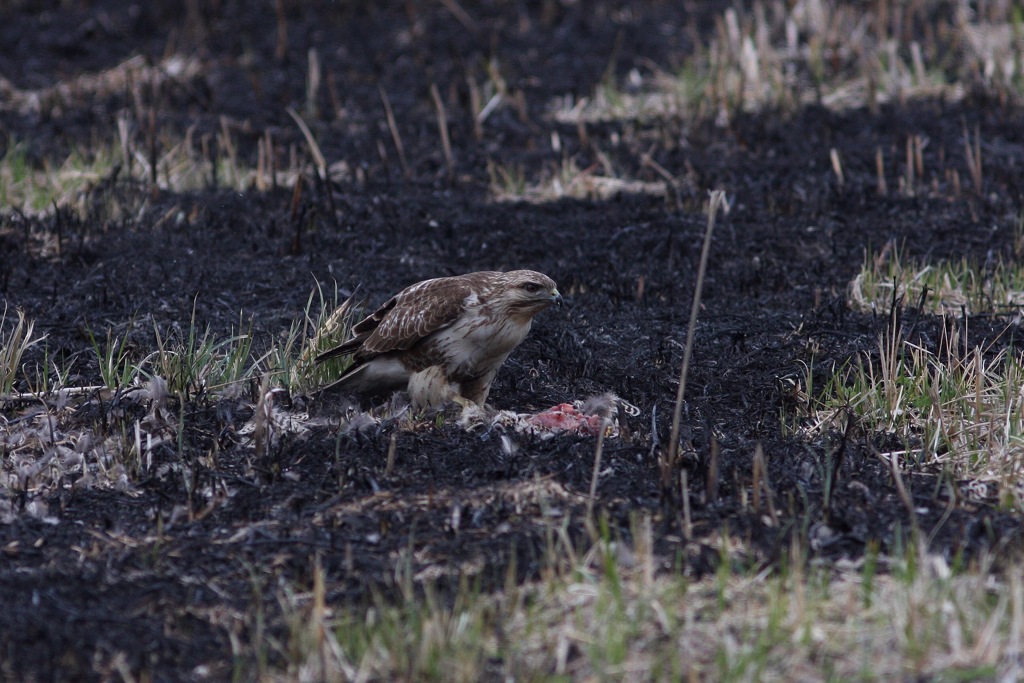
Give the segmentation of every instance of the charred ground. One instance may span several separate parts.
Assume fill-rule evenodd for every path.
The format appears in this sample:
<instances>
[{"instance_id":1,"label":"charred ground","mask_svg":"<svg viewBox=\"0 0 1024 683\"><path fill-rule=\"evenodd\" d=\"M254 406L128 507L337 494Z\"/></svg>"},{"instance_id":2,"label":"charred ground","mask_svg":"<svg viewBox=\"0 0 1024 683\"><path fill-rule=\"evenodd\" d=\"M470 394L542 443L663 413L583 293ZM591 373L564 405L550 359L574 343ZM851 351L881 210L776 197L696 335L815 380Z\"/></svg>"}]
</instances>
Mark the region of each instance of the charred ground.
<instances>
[{"instance_id":1,"label":"charred ground","mask_svg":"<svg viewBox=\"0 0 1024 683\"><path fill-rule=\"evenodd\" d=\"M256 142L269 128L282 148L309 152L285 108L305 101L308 49L316 46L338 100L322 92L310 124L328 161L346 160L347 173L327 185L308 180L297 204L291 187L241 193L215 186L188 193L161 192L112 174L91 188L84 213L62 208L37 217L4 206L0 228L0 284L6 302L36 320L47 350L80 386L98 382L89 330L127 332L142 354L153 345L153 329L182 329L192 319L222 334L251 316L257 351L286 330L318 281L360 290L375 303L414 280L481 269L534 268L555 278L569 305L539 317L531 335L501 371L491 394L494 406L526 411L611 390L641 409L621 438L606 443L597 504L615 535L629 536L631 514L653 514L659 556L699 577L721 561L713 542L726 533L743 541L750 566L771 566L801 534L819 558L859 558L871 541L887 552L913 525L872 435L853 430L812 442L784 431L782 415L799 409L791 387L808 366L824 369L875 350L890 317L849 311L845 288L866 257L893 241L912 255L1012 259L1020 196L1022 108L976 95L954 103L928 100L837 113L820 107L734 116L724 125L683 120L572 125L546 121L548 101L565 94L586 95L602 81L651 64L678 64L711 20L713 7L680 12L660 3L485 4L463 25L441 3L425 8L397 3L283 3L288 16L284 53L269 9L249 3L214 3L194 15L165 3L110 2L20 3L0 11L3 87L44 89L78 73L108 70L136 53L155 60L171 49L201 54L207 73L152 89L141 106L126 90L53 96L55 107L0 109L5 139L24 141L33 164L117 130L117 111L151 108L160 129L214 135L228 116L242 155L255 165ZM366 605L372 587L395 599L395 563L409 557L416 580L454 588L462 574L478 577L484 590L540 576L553 519L570 518L569 534L582 540L595 443L581 436L519 443L510 453L495 435L464 432L453 424L345 435L327 426L279 442L268 461L254 464L236 432L254 410L249 391L233 399L203 396L173 409L183 417L183 437L156 453L171 468L133 482L125 491L69 488L43 500L55 524L23 512L37 493L19 492L14 519L1 527L0 672L12 679L104 678L124 669L169 681L196 675L200 666L218 679L255 664L231 659L232 641L254 642L257 614L277 630L274 584L310 585L315 556L325 569L332 604ZM932 550L950 558L1015 557L1024 538L1019 516L990 503L951 498L934 471L904 474ZM658 179L645 154L676 177L665 197L622 194L606 199L501 204L491 200L488 161L537 170L563 155L584 169L608 156L615 167L641 179ZM689 379L683 433L694 529L684 540L677 467L665 482L659 458L665 452L709 188L726 189L731 204L714 237ZM928 167L960 167L966 129L985 140L985 187L950 198L948 175L930 177L916 195L877 192L875 149L899 159L908 136L926 136ZM495 57L521 104L496 111L476 141L465 80L484 74ZM85 402L69 419L107 431L126 430L146 409L114 398ZM781 521L777 526L748 504L752 456L758 443L764 451ZM448 105L455 171L449 176L428 87L435 82ZM1002 346L1015 343L1016 328L999 319L970 320L970 338ZM934 346L943 323L910 311L901 329ZM393 105L410 170L404 171L383 113L379 84ZM828 157L834 147L845 161L845 183L839 188ZM8 403L2 417L11 426L35 407ZM186 483L172 465L187 460L194 480ZM824 480L835 462L835 484L826 506ZM188 491L206 487L218 495L190 500ZM559 133L562 153L551 153L551 129ZM44 362L42 345L26 360ZM394 467L386 469L394 433Z\"/></svg>"}]
</instances>

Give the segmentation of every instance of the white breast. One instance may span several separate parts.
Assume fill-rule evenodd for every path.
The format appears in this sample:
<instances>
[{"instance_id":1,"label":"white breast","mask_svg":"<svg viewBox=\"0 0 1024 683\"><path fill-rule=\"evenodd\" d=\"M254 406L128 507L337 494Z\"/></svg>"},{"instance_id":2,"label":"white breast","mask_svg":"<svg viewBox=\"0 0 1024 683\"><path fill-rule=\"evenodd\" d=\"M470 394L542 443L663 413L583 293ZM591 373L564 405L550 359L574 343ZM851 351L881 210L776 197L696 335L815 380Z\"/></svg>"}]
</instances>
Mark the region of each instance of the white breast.
<instances>
[{"instance_id":1,"label":"white breast","mask_svg":"<svg viewBox=\"0 0 1024 683\"><path fill-rule=\"evenodd\" d=\"M494 320L478 311L471 311L452 326L437 333L439 345L448 361L448 376L478 376L491 369L501 365L512 350L522 342L530 330L532 321L528 319L524 322L500 316L498 320Z\"/></svg>"}]
</instances>

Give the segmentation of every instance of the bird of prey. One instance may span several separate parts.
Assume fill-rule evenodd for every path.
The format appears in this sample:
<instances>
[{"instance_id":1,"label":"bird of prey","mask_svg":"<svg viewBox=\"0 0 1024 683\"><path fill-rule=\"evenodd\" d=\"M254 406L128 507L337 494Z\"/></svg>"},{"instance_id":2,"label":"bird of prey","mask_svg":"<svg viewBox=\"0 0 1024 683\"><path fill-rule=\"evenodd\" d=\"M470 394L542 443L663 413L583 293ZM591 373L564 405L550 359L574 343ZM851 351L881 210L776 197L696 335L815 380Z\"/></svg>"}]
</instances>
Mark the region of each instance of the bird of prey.
<instances>
[{"instance_id":1,"label":"bird of prey","mask_svg":"<svg viewBox=\"0 0 1024 683\"><path fill-rule=\"evenodd\" d=\"M534 316L554 304L562 304L562 298L553 279L531 269L507 272L485 271L427 280L411 285L386 301L381 307L353 327L351 339L317 356L317 362L344 355L353 355L353 364L342 377L323 390L336 389L365 396L380 395L407 389L414 409L436 408L449 401L484 405L497 372L512 350L522 342L530 330Z\"/></svg>"}]
</instances>

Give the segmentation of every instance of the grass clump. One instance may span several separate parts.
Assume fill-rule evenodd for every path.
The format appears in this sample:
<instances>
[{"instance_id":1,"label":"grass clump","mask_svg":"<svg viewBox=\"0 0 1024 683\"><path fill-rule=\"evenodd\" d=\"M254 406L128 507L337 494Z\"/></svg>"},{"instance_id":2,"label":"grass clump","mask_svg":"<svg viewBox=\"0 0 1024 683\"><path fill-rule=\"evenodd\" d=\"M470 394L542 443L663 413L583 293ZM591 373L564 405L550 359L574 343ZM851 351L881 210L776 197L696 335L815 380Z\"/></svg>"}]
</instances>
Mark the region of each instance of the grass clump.
<instances>
[{"instance_id":1,"label":"grass clump","mask_svg":"<svg viewBox=\"0 0 1024 683\"><path fill-rule=\"evenodd\" d=\"M942 315L975 315L981 313L1017 313L1024 305L1024 265L999 259L986 266L965 258L959 260L933 264L907 258L894 249L885 248L875 258L867 257L860 272L850 284L848 302L854 310L873 313L886 310L895 302L921 307L921 312Z\"/></svg>"},{"instance_id":2,"label":"grass clump","mask_svg":"<svg viewBox=\"0 0 1024 683\"><path fill-rule=\"evenodd\" d=\"M132 385L138 375L139 365L131 361L131 345L127 334L116 338L113 329L108 328L105 343L101 343L90 330L88 334L98 366L101 380L104 387L114 390L126 388Z\"/></svg>"},{"instance_id":3,"label":"grass clump","mask_svg":"<svg viewBox=\"0 0 1024 683\"><path fill-rule=\"evenodd\" d=\"M577 101L570 98L554 104L556 120L569 123L617 120L647 120L674 117L714 120L722 124L737 112L770 109L790 111L811 103L839 110L865 106L875 109L879 104L916 97L942 97L947 100L960 100L974 83L999 92L1022 94L1021 64L1024 58L1020 36L1020 9L1012 3L991 3L982 11L954 8L936 0L907 4L886 4L867 8L837 0L789 3L756 3L751 7L731 6L716 17L714 31L695 40L694 52L676 72L657 69L648 77L634 69L621 85L604 77L591 96ZM923 26L935 27L927 32L914 29Z\"/></svg>"},{"instance_id":4,"label":"grass clump","mask_svg":"<svg viewBox=\"0 0 1024 683\"><path fill-rule=\"evenodd\" d=\"M28 320L23 311L16 311L17 319L9 333L7 329L7 317L8 309L6 305L0 317L0 395L8 395L13 391L16 378L21 368L21 362L25 352L32 346L41 341L43 337L33 338L34 321Z\"/></svg>"},{"instance_id":5,"label":"grass clump","mask_svg":"<svg viewBox=\"0 0 1024 683\"><path fill-rule=\"evenodd\" d=\"M5 153L0 159L0 206L15 206L28 216L50 212L54 206L74 205L88 190L110 174L117 162L119 153L116 148L109 146L90 146L76 149L58 163L45 159L39 163L34 163L29 157L26 143L9 139Z\"/></svg>"},{"instance_id":6,"label":"grass clump","mask_svg":"<svg viewBox=\"0 0 1024 683\"><path fill-rule=\"evenodd\" d=\"M273 384L297 393L312 391L338 378L352 362L350 358L333 359L319 364L314 361L318 355L348 338L355 306L351 298L340 303L337 289L332 298L326 297L319 284L309 297L302 317L294 321L283 338L272 343L262 355L254 357L253 323L241 319L228 337L218 337L209 326L202 328L195 319L195 310L187 328L172 327L163 331L154 325L155 350L140 358L137 342L130 341L132 325L120 336L108 328L105 339L98 339L90 330L89 334L103 388L117 390L141 385L148 379L160 377L169 393L185 401L192 400L204 394L230 392L242 383L264 375L271 377Z\"/></svg>"},{"instance_id":7,"label":"grass clump","mask_svg":"<svg viewBox=\"0 0 1024 683\"><path fill-rule=\"evenodd\" d=\"M994 577L985 561L960 572L913 544L877 559L887 570L876 575L875 565L823 567L808 562L798 543L775 572L749 570L733 559L737 541L723 538L723 566L715 573L696 579L652 552L649 519L632 541L599 538L579 549L562 537L547 553L541 578L517 585L512 568L504 587L485 593L472 575L463 574L447 599L426 580L417 588L408 556L398 562L394 580L398 598L389 602L377 596L363 606L332 604L329 575L317 563L310 589L278 588L287 638L250 643L248 651L236 651L240 671L261 652L275 651L277 664L264 672L267 679L468 681L489 678L574 681L603 680L658 681L689 680L902 680L908 678L1004 679L1015 671L1024 607L1020 565Z\"/></svg>"},{"instance_id":8,"label":"grass clump","mask_svg":"<svg viewBox=\"0 0 1024 683\"><path fill-rule=\"evenodd\" d=\"M610 161L605 156L603 164L596 164L583 170L571 159L566 159L555 168L542 171L538 183L528 183L526 173L519 164L507 167L492 162L488 164L491 192L497 201L542 203L567 198L595 200L607 200L621 194L645 194L653 196L664 196L668 193L666 181L644 181L616 176Z\"/></svg>"},{"instance_id":9,"label":"grass clump","mask_svg":"<svg viewBox=\"0 0 1024 683\"><path fill-rule=\"evenodd\" d=\"M126 182L178 193L224 186L239 191L270 189L272 170L266 165L255 168L246 165L237 151L234 137L227 129L209 139L195 140L190 132L183 136L164 129L154 136L149 149L131 133L137 127L122 117L119 133L113 140L94 140L88 145L74 148L64 158L35 160L30 159L25 142L9 139L6 152L0 159L0 207L15 207L27 216L49 214L56 207L73 209L83 216L87 213L89 193L95 188L117 182ZM295 168L276 171L275 182L294 182L298 172Z\"/></svg>"},{"instance_id":10,"label":"grass clump","mask_svg":"<svg viewBox=\"0 0 1024 683\"><path fill-rule=\"evenodd\" d=\"M1018 264L996 261L984 268L969 260L931 264L905 258L890 245L874 258L868 258L849 288L850 307L866 313L890 309L890 320L874 351L861 354L833 372L819 395L811 386L816 379L809 370L805 377L808 411L806 429L812 433L835 429L845 433L852 419L859 428L878 436L889 456L911 466L935 468L953 478L970 480L987 492L989 483L995 486L1004 505L1021 506L1024 489L1020 482L1024 469L1024 356L1011 346L996 351L994 345L968 347L961 326L970 316L1015 313L1024 305L1024 270ZM933 348L923 342L905 339L900 330L900 306L916 306L921 313L943 316L941 332Z\"/></svg>"},{"instance_id":11,"label":"grass clump","mask_svg":"<svg viewBox=\"0 0 1024 683\"><path fill-rule=\"evenodd\" d=\"M318 282L316 289L309 295L302 318L294 321L282 341L274 345L260 363L264 370L276 376L278 384L296 392L312 391L339 378L351 364L351 357L339 357L317 364L316 359L319 354L348 340L358 306L353 296L342 301L336 285L332 296L328 297Z\"/></svg>"},{"instance_id":12,"label":"grass clump","mask_svg":"<svg viewBox=\"0 0 1024 683\"><path fill-rule=\"evenodd\" d=\"M271 410L266 400L281 387L292 392L312 391L344 371L349 359L317 365L314 360L320 352L347 337L353 308L351 299L337 305L337 291L332 304L319 287L310 297L304 316L294 323L283 344L272 344L265 354L255 359L253 323L240 321L226 338L197 322L195 309L187 327L153 327L154 350L147 352L134 320L118 331L109 327L103 334L88 331L100 384L89 386L69 386L70 368L57 368L51 377L47 355L35 378L26 380L31 391L13 392L24 352L41 338L33 338L33 324L19 311L13 326L7 324L6 308L0 318L0 405L40 405L10 424L0 417L0 470L0 525L24 515L50 519L46 498L69 487L96 487L130 491L139 477L152 475L155 461L183 472L192 512L192 493L198 490L198 470L186 435L194 428L185 418L194 403L247 398L247 390L260 386L253 425L263 422L261 446L269 443ZM80 414L86 405L100 417L93 423L81 422ZM247 433L248 424L240 426L239 433Z\"/></svg>"},{"instance_id":13,"label":"grass clump","mask_svg":"<svg viewBox=\"0 0 1024 683\"><path fill-rule=\"evenodd\" d=\"M148 371L164 379L170 392L186 400L209 390L216 391L253 376L254 366L251 362L252 334L252 322L246 328L240 319L237 332L224 339L218 340L207 327L201 334L198 330L194 316L186 333L181 335L172 332L171 337L163 338L158 329L154 329L157 351L151 355Z\"/></svg>"},{"instance_id":14,"label":"grass clump","mask_svg":"<svg viewBox=\"0 0 1024 683\"><path fill-rule=\"evenodd\" d=\"M958 349L959 335L953 325L945 325L939 353L902 339L890 330L883 334L876 354L864 354L839 371L829 381L811 411L810 432L828 428L843 431L851 418L864 430L881 435L885 443L901 445L885 454L917 467L926 466L945 471L955 478L996 483L1009 502L1020 506L1024 490L1020 483L1024 468L1024 358L1009 348L993 354L980 347Z\"/></svg>"},{"instance_id":15,"label":"grass clump","mask_svg":"<svg viewBox=\"0 0 1024 683\"><path fill-rule=\"evenodd\" d=\"M813 384L821 379L809 370L805 375L807 418L804 429L813 434L832 429L845 433L852 420L858 428L877 436L887 456L907 465L932 468L956 479L969 480L988 495L990 483L1004 505L1021 507L1024 493L1021 477L1024 472L1024 356L1011 345L997 351L994 341L987 346L968 346L962 325L973 315L1016 313L1024 302L1024 271L1017 264L998 261L984 268L966 259L934 265L906 259L888 246L878 257L866 259L860 274L850 283L850 307L866 313L892 308L888 325L874 351L863 353L833 371L819 394ZM904 338L899 323L901 305L916 305L922 313L942 315L943 325L934 345Z\"/></svg>"}]
</instances>

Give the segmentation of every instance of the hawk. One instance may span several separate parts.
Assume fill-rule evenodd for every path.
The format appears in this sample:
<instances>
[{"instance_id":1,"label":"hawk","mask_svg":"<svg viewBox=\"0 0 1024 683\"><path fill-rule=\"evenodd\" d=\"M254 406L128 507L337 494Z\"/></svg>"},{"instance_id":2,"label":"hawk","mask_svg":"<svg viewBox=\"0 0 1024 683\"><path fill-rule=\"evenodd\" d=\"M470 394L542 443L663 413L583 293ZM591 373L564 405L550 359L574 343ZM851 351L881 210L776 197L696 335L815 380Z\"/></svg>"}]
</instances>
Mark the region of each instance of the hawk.
<instances>
[{"instance_id":1,"label":"hawk","mask_svg":"<svg viewBox=\"0 0 1024 683\"><path fill-rule=\"evenodd\" d=\"M485 271L427 280L411 285L386 301L383 305L352 328L352 339L319 355L315 362L352 354L354 363L343 376L324 389L339 389L353 394L378 395L407 389L414 409L436 408L450 400L484 406L496 373L513 349L526 338L535 314L563 301L554 281L544 274L529 270L517 270L508 272Z\"/></svg>"}]
</instances>

